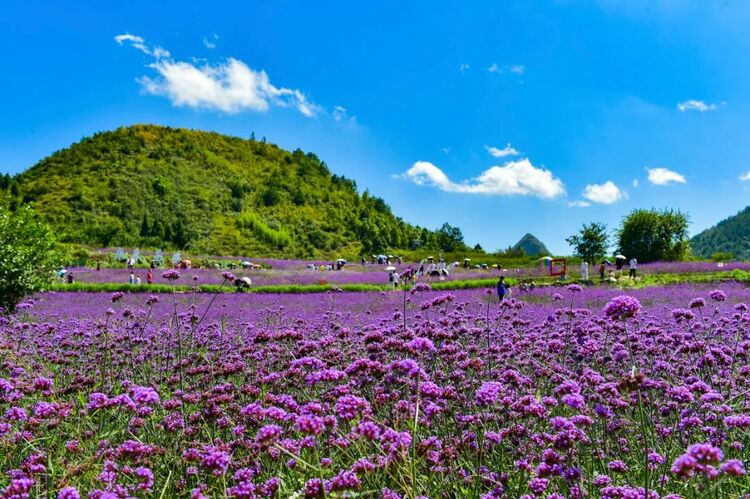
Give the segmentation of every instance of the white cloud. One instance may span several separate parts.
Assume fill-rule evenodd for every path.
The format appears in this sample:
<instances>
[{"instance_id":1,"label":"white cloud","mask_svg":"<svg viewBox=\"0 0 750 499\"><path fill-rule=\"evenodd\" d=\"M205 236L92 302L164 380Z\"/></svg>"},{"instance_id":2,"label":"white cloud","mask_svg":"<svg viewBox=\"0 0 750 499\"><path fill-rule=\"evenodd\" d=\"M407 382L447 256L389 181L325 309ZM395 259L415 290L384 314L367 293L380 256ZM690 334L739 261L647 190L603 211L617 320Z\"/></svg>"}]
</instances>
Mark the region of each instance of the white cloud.
<instances>
[{"instance_id":1,"label":"white cloud","mask_svg":"<svg viewBox=\"0 0 750 499\"><path fill-rule=\"evenodd\" d=\"M494 157L499 158L510 156L515 156L520 155L518 151L512 147L510 143L507 143L503 150L496 147L490 146L485 145L485 149Z\"/></svg>"},{"instance_id":2,"label":"white cloud","mask_svg":"<svg viewBox=\"0 0 750 499\"><path fill-rule=\"evenodd\" d=\"M637 179L633 179L632 184L634 188L637 188L639 185L639 180Z\"/></svg>"},{"instance_id":3,"label":"white cloud","mask_svg":"<svg viewBox=\"0 0 750 499\"><path fill-rule=\"evenodd\" d=\"M459 67L459 71L462 73L470 69L470 65L466 63L462 63Z\"/></svg>"},{"instance_id":4,"label":"white cloud","mask_svg":"<svg viewBox=\"0 0 750 499\"><path fill-rule=\"evenodd\" d=\"M441 152L446 153L444 154L449 154L451 150L450 147L443 147L442 149L441 147Z\"/></svg>"},{"instance_id":5,"label":"white cloud","mask_svg":"<svg viewBox=\"0 0 750 499\"><path fill-rule=\"evenodd\" d=\"M273 105L281 107L293 107L305 116L312 117L322 111L318 105L312 102L299 90L274 86L265 71L252 69L240 60L229 58L224 62L213 64L202 64L172 60L169 56L169 52L159 47L151 47L140 37L129 34L115 36L115 41L121 44L128 42L135 48L155 58L154 62L148 66L157 73L156 77L143 76L138 80L145 92L166 97L176 106L217 110L225 113L232 114L247 110L258 111L266 111Z\"/></svg>"},{"instance_id":6,"label":"white cloud","mask_svg":"<svg viewBox=\"0 0 750 499\"><path fill-rule=\"evenodd\" d=\"M169 52L161 47L157 46L150 47L142 37L130 34L131 33L125 33L114 37L114 39L119 45L123 45L125 43L129 43L134 48L146 54L154 57L158 59L171 56Z\"/></svg>"},{"instance_id":7,"label":"white cloud","mask_svg":"<svg viewBox=\"0 0 750 499\"><path fill-rule=\"evenodd\" d=\"M718 105L712 103L708 104L701 100L697 100L692 99L682 102L678 103L677 107L680 112L684 112L693 110L701 112L713 111L718 109Z\"/></svg>"},{"instance_id":8,"label":"white cloud","mask_svg":"<svg viewBox=\"0 0 750 499\"><path fill-rule=\"evenodd\" d=\"M591 203L586 201L581 200L577 200L568 203L568 206L573 207L587 207L591 206Z\"/></svg>"},{"instance_id":9,"label":"white cloud","mask_svg":"<svg viewBox=\"0 0 750 499\"><path fill-rule=\"evenodd\" d=\"M356 124L357 120L356 117L348 115L347 109L341 106L335 106L331 114L335 122L341 123L344 122L352 124Z\"/></svg>"},{"instance_id":10,"label":"white cloud","mask_svg":"<svg viewBox=\"0 0 750 499\"><path fill-rule=\"evenodd\" d=\"M219 38L217 34L213 33L210 38L205 36L203 38L203 44L206 48L211 49L213 49L217 47L216 42Z\"/></svg>"},{"instance_id":11,"label":"white cloud","mask_svg":"<svg viewBox=\"0 0 750 499\"><path fill-rule=\"evenodd\" d=\"M625 193L616 185L612 181L608 181L602 184L590 184L585 186L582 196L589 201L600 204L613 204L627 197Z\"/></svg>"},{"instance_id":12,"label":"white cloud","mask_svg":"<svg viewBox=\"0 0 750 499\"><path fill-rule=\"evenodd\" d=\"M740 180L743 181L750 181L750 171L747 172L739 177Z\"/></svg>"},{"instance_id":13,"label":"white cloud","mask_svg":"<svg viewBox=\"0 0 750 499\"><path fill-rule=\"evenodd\" d=\"M493 166L483 172L476 178L458 183L454 182L439 168L431 163L423 161L417 162L401 176L419 185L431 186L447 192L490 195L529 195L547 199L552 199L565 193L562 181L554 177L550 170L534 167L528 159L521 159L517 161L511 161L502 166Z\"/></svg>"},{"instance_id":14,"label":"white cloud","mask_svg":"<svg viewBox=\"0 0 750 499\"><path fill-rule=\"evenodd\" d=\"M654 185L667 185L671 183L679 183L684 184L687 182L684 176L674 171L668 169L659 167L660 168L647 168L649 182Z\"/></svg>"},{"instance_id":15,"label":"white cloud","mask_svg":"<svg viewBox=\"0 0 750 499\"><path fill-rule=\"evenodd\" d=\"M496 63L492 63L487 69L490 73L503 74L511 73L513 74L520 75L524 74L525 70L525 66L521 65L506 65L500 66Z\"/></svg>"}]
</instances>

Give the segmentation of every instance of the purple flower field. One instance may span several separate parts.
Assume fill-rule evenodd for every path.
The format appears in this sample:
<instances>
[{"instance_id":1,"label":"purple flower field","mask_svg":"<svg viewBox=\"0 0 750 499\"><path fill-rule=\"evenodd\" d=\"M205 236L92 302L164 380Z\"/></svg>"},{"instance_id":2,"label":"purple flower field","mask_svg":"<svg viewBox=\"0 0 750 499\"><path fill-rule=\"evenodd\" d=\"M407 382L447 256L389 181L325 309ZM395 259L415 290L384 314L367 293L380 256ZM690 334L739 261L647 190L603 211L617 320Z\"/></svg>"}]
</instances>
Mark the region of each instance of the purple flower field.
<instances>
[{"instance_id":1,"label":"purple flower field","mask_svg":"<svg viewBox=\"0 0 750 499\"><path fill-rule=\"evenodd\" d=\"M750 441L750 310L750 291L744 285L727 283L720 286L680 285L623 292L607 288L547 288L519 294L501 303L484 289L446 293L422 289L376 293L177 295L41 293L0 324L0 490L3 497L474 497L592 497L615 498L740 497L750 489L746 471Z\"/></svg>"}]
</instances>

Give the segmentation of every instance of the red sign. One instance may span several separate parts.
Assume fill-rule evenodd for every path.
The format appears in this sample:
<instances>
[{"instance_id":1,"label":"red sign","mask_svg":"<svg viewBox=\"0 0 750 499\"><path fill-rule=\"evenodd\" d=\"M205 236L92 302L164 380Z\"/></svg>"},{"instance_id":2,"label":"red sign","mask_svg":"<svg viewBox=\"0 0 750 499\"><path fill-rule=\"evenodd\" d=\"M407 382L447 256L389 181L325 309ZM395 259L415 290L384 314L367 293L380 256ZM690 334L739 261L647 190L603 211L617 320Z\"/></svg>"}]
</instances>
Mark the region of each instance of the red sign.
<instances>
[{"instance_id":1,"label":"red sign","mask_svg":"<svg viewBox=\"0 0 750 499\"><path fill-rule=\"evenodd\" d=\"M550 276L558 276L567 275L567 270L566 261L563 257L558 259L554 259L550 261Z\"/></svg>"}]
</instances>

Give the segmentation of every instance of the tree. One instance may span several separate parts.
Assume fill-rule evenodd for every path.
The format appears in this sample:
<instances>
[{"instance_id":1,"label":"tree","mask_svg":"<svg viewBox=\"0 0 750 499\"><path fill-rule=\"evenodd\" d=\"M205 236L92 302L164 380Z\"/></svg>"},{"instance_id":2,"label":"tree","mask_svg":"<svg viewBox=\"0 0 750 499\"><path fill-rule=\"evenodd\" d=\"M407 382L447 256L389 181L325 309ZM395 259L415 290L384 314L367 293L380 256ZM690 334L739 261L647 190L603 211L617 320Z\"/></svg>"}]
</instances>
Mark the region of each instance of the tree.
<instances>
[{"instance_id":1,"label":"tree","mask_svg":"<svg viewBox=\"0 0 750 499\"><path fill-rule=\"evenodd\" d=\"M460 228L452 226L446 222L436 232L438 248L444 251L449 252L464 249L465 247L463 236Z\"/></svg>"},{"instance_id":2,"label":"tree","mask_svg":"<svg viewBox=\"0 0 750 499\"><path fill-rule=\"evenodd\" d=\"M653 210L637 209L625 217L617 233L618 251L630 258L634 257L642 262L682 260L687 254L689 249L688 232L689 219L687 215L677 210L666 209L662 210Z\"/></svg>"},{"instance_id":3,"label":"tree","mask_svg":"<svg viewBox=\"0 0 750 499\"><path fill-rule=\"evenodd\" d=\"M609 238L606 225L594 222L590 224L584 224L578 233L566 238L566 242L572 246L575 255L580 257L584 261L593 263L600 258L606 255L609 244Z\"/></svg>"},{"instance_id":4,"label":"tree","mask_svg":"<svg viewBox=\"0 0 750 499\"><path fill-rule=\"evenodd\" d=\"M6 312L12 312L16 306L25 296L40 290L50 283L58 264L58 258L55 249L55 239L49 226L43 221L28 207L23 207L12 213L4 207L0 205L0 305Z\"/></svg>"}]
</instances>

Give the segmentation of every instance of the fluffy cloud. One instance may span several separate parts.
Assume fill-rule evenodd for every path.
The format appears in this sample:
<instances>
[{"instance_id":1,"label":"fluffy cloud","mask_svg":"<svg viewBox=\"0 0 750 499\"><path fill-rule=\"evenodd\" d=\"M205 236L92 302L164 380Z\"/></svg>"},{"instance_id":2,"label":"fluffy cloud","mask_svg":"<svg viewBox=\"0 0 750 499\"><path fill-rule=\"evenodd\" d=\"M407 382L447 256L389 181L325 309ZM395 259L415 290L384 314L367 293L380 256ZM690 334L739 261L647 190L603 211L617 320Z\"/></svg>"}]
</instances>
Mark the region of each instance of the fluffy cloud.
<instances>
[{"instance_id":1,"label":"fluffy cloud","mask_svg":"<svg viewBox=\"0 0 750 499\"><path fill-rule=\"evenodd\" d=\"M502 150L496 147L490 146L485 145L485 149L494 157L499 158L510 156L516 156L520 153L512 147L509 142Z\"/></svg>"},{"instance_id":2,"label":"fluffy cloud","mask_svg":"<svg viewBox=\"0 0 750 499\"><path fill-rule=\"evenodd\" d=\"M649 182L654 185L666 185L672 183L681 183L685 185L686 181L685 177L677 172L664 168L647 168Z\"/></svg>"},{"instance_id":3,"label":"fluffy cloud","mask_svg":"<svg viewBox=\"0 0 750 499\"><path fill-rule=\"evenodd\" d=\"M690 99L686 101L678 103L677 107L680 112L693 111L691 110L702 112L713 111L718 109L718 105L713 103L709 104L701 100Z\"/></svg>"},{"instance_id":4,"label":"fluffy cloud","mask_svg":"<svg viewBox=\"0 0 750 499\"><path fill-rule=\"evenodd\" d=\"M747 172L739 177L740 180L743 181L750 181L750 171Z\"/></svg>"},{"instance_id":5,"label":"fluffy cloud","mask_svg":"<svg viewBox=\"0 0 750 499\"><path fill-rule=\"evenodd\" d=\"M273 105L283 107L291 107L308 117L315 116L322 108L309 100L300 90L274 86L265 71L252 69L240 60L230 58L221 63L200 65L192 62L175 61L170 58L169 52L159 47L151 47L140 37L129 34L115 36L115 41L121 44L128 42L135 48L154 57L155 61L148 66L158 74L154 77L144 76L138 79L145 92L166 97L176 106L217 110L225 113L232 114L247 110L258 111L266 111Z\"/></svg>"},{"instance_id":6,"label":"fluffy cloud","mask_svg":"<svg viewBox=\"0 0 750 499\"><path fill-rule=\"evenodd\" d=\"M551 171L533 166L527 158L516 161L511 161L502 166L492 166L477 177L460 183L454 182L438 167L431 163L422 161L417 162L401 176L419 185L431 186L447 192L490 195L527 195L539 197L545 199L551 199L564 194L564 187L562 181L554 177Z\"/></svg>"},{"instance_id":7,"label":"fluffy cloud","mask_svg":"<svg viewBox=\"0 0 750 499\"><path fill-rule=\"evenodd\" d=\"M590 184L585 186L582 196L589 201L600 204L612 204L626 198L626 194L615 184L611 181L608 181L602 184Z\"/></svg>"},{"instance_id":8,"label":"fluffy cloud","mask_svg":"<svg viewBox=\"0 0 750 499\"><path fill-rule=\"evenodd\" d=\"M462 63L459 67L459 71L462 73L470 69L470 65L466 63Z\"/></svg>"}]
</instances>

